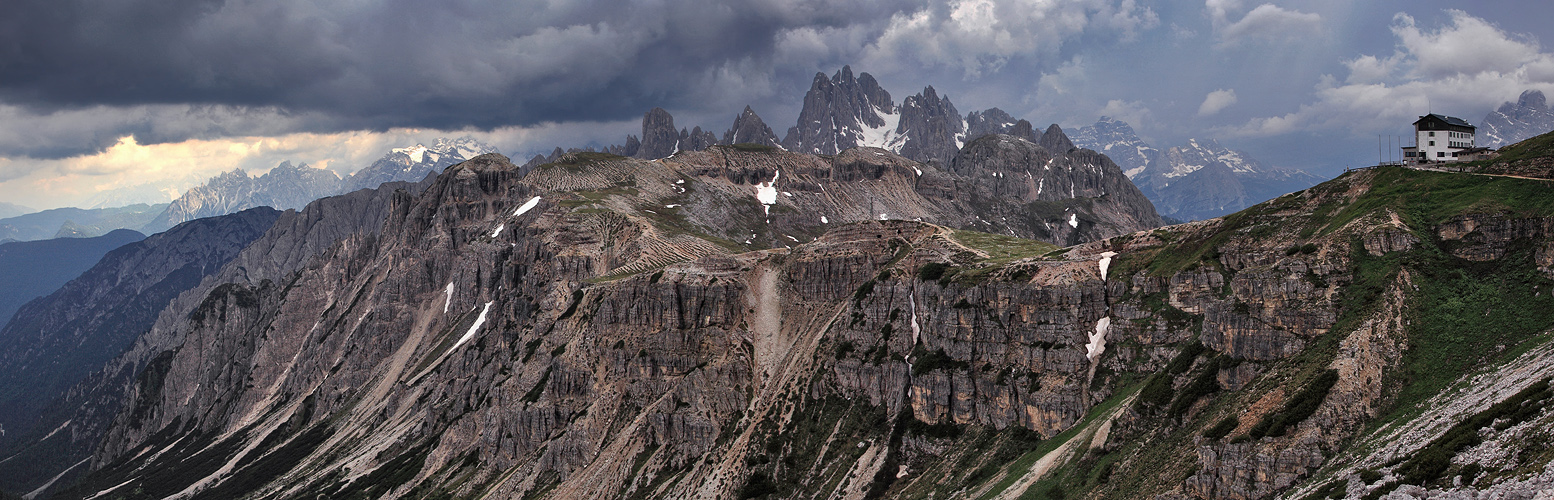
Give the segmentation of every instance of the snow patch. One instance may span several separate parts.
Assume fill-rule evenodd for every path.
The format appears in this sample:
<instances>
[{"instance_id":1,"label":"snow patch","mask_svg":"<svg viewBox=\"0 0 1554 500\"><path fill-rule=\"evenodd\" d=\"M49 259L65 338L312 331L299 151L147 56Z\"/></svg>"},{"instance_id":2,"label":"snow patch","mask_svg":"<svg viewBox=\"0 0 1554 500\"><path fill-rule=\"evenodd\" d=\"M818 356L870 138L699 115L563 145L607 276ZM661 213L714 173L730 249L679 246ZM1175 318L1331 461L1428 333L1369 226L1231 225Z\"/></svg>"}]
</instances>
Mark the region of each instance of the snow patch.
<instances>
[{"instance_id":1,"label":"snow patch","mask_svg":"<svg viewBox=\"0 0 1554 500\"><path fill-rule=\"evenodd\" d=\"M778 192L775 187L775 183L780 177L780 170L776 170L771 181L764 183L760 183L756 185L757 189L756 197L763 206L763 210L768 217L770 206L776 203Z\"/></svg>"},{"instance_id":2,"label":"snow patch","mask_svg":"<svg viewBox=\"0 0 1554 500\"><path fill-rule=\"evenodd\" d=\"M1067 223L1073 228L1077 228L1078 226L1077 214L1071 214L1071 216Z\"/></svg>"},{"instance_id":3,"label":"snow patch","mask_svg":"<svg viewBox=\"0 0 1554 500\"><path fill-rule=\"evenodd\" d=\"M900 114L886 113L878 113L879 117L883 119L883 125L876 127L865 127L859 131L855 135L858 146L873 147L899 152L899 148L905 140L905 136L896 134L900 118Z\"/></svg>"},{"instance_id":4,"label":"snow patch","mask_svg":"<svg viewBox=\"0 0 1554 500\"><path fill-rule=\"evenodd\" d=\"M411 159L412 163L421 163L428 152L428 148L419 144L415 146L407 148L396 148L391 150L392 152L404 154Z\"/></svg>"},{"instance_id":5,"label":"snow patch","mask_svg":"<svg viewBox=\"0 0 1554 500\"><path fill-rule=\"evenodd\" d=\"M917 343L920 335L920 328L918 320L918 316L915 305L915 293L909 295L909 304L911 312L911 329L913 344L914 347Z\"/></svg>"},{"instance_id":6,"label":"snow patch","mask_svg":"<svg viewBox=\"0 0 1554 500\"><path fill-rule=\"evenodd\" d=\"M669 204L665 205L665 208L669 208L671 209L676 208L682 206L681 204Z\"/></svg>"},{"instance_id":7,"label":"snow patch","mask_svg":"<svg viewBox=\"0 0 1554 500\"><path fill-rule=\"evenodd\" d=\"M888 220L887 214L883 213L882 213L878 215L878 220L885 221L883 220Z\"/></svg>"},{"instance_id":8,"label":"snow patch","mask_svg":"<svg viewBox=\"0 0 1554 500\"><path fill-rule=\"evenodd\" d=\"M917 176L921 176L922 175L922 171L915 165L912 166L912 167L914 171L915 171Z\"/></svg>"},{"instance_id":9,"label":"snow patch","mask_svg":"<svg viewBox=\"0 0 1554 500\"><path fill-rule=\"evenodd\" d=\"M454 345L448 352L458 349L463 344L470 340L474 335L486 321L491 306L493 302L488 301L482 310L476 321L470 328Z\"/></svg>"},{"instance_id":10,"label":"snow patch","mask_svg":"<svg viewBox=\"0 0 1554 500\"><path fill-rule=\"evenodd\" d=\"M826 224L830 223L829 222L826 216L821 216L820 221L821 219L821 223Z\"/></svg>"},{"instance_id":11,"label":"snow patch","mask_svg":"<svg viewBox=\"0 0 1554 500\"><path fill-rule=\"evenodd\" d=\"M1089 335L1089 343L1085 346L1087 358L1093 362L1105 351L1105 337L1109 329L1111 321L1109 317L1102 317L1098 321L1095 327L1095 332Z\"/></svg>"},{"instance_id":12,"label":"snow patch","mask_svg":"<svg viewBox=\"0 0 1554 500\"><path fill-rule=\"evenodd\" d=\"M497 238L504 228L505 230L505 224L499 224L499 226L495 229L491 235L492 238Z\"/></svg>"},{"instance_id":13,"label":"snow patch","mask_svg":"<svg viewBox=\"0 0 1554 500\"><path fill-rule=\"evenodd\" d=\"M1115 252L1108 251L1101 254L1102 258L1098 261L1099 270L1102 280L1106 279L1110 264L1113 256L1118 254Z\"/></svg>"},{"instance_id":14,"label":"snow patch","mask_svg":"<svg viewBox=\"0 0 1554 500\"><path fill-rule=\"evenodd\" d=\"M445 292L446 295L444 311L445 315L449 310L450 305L451 307L451 300L454 290L454 283L450 281L446 287Z\"/></svg>"},{"instance_id":15,"label":"snow patch","mask_svg":"<svg viewBox=\"0 0 1554 500\"><path fill-rule=\"evenodd\" d=\"M514 211L513 217L520 216L529 211L535 207L542 198L539 196L535 196Z\"/></svg>"}]
</instances>

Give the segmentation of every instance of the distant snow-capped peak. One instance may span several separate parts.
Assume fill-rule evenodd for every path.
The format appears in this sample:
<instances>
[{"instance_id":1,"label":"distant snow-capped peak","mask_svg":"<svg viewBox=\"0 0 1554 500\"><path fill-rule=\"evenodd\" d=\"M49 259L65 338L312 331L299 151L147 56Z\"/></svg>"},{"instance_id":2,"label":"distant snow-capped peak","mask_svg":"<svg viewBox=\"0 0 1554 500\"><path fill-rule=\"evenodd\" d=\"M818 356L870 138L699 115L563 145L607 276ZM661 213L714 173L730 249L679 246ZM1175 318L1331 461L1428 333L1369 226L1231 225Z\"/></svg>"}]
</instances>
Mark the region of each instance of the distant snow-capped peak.
<instances>
[{"instance_id":1,"label":"distant snow-capped peak","mask_svg":"<svg viewBox=\"0 0 1554 500\"><path fill-rule=\"evenodd\" d=\"M419 142L413 146L392 149L386 158L406 166L421 164L438 164L446 158L455 162L471 159L482 154L498 152L494 148L467 136L455 139L438 138L430 148Z\"/></svg>"}]
</instances>

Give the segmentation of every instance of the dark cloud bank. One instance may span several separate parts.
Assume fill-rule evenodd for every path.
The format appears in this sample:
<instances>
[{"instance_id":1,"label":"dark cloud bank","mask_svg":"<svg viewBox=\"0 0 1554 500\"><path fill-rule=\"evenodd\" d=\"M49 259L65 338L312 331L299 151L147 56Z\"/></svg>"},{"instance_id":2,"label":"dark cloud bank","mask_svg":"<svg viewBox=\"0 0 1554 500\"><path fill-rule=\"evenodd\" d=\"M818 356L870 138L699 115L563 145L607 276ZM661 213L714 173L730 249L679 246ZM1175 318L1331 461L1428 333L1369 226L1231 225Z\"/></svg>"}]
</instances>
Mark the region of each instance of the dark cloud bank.
<instances>
[{"instance_id":1,"label":"dark cloud bank","mask_svg":"<svg viewBox=\"0 0 1554 500\"><path fill-rule=\"evenodd\" d=\"M547 121L614 120L635 115L652 106L695 107L725 79L717 75L771 69L770 60L782 31L797 27L826 27L887 20L892 13L921 7L916 2L788 3L761 1L670 0L661 2L470 1L432 2L401 0L368 3L284 1L138 0L95 2L80 0L26 0L10 4L0 22L0 102L40 114L98 105L114 107L171 104L217 105L236 113L258 108L273 110L291 129L313 131L407 127L447 128L528 125ZM202 133L199 127L156 127L131 121L124 127L146 143L239 132L214 125Z\"/></svg>"}]
</instances>

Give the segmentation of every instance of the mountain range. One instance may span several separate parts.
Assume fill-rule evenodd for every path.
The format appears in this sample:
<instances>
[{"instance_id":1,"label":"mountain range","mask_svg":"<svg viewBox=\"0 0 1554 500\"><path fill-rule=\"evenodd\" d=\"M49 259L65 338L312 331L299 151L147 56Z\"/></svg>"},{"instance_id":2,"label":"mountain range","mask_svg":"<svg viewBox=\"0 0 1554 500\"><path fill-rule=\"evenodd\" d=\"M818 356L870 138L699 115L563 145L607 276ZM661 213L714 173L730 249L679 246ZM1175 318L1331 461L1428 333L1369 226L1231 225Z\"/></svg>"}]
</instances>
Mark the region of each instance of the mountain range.
<instances>
[{"instance_id":1,"label":"mountain range","mask_svg":"<svg viewBox=\"0 0 1554 500\"><path fill-rule=\"evenodd\" d=\"M1016 497L1241 499L1533 494L1554 483L1541 433L1554 426L1553 350L1554 196L1539 180L1382 168L1364 170L1215 219L1156 229L1117 201L1143 198L1110 159L1082 148L1059 153L1012 134L974 138L941 168L873 147L822 156L751 144L719 145L648 161L599 152L570 152L526 171L499 155L480 155L418 185L387 186L319 200L302 212L287 212L226 264L174 298L128 348L65 393L0 466L7 489L50 498L159 497L210 498L829 498ZM124 306L75 298L97 318ZM1042 242L996 234L1038 235L1053 226L1071 228Z\"/></svg>"},{"instance_id":2,"label":"mountain range","mask_svg":"<svg viewBox=\"0 0 1554 500\"><path fill-rule=\"evenodd\" d=\"M662 108L644 114L642 134L603 151L559 150L518 165L500 154L481 154L423 177L314 199L301 210L256 209L189 221L111 252L63 287L22 307L0 336L0 491L32 498L312 499L317 498L1031 498L1260 500L1274 498L1535 498L1554 488L1554 378L1554 171L1554 133L1524 141L1461 174L1387 166L1359 169L1220 217L1167 226L1134 178L1167 193L1229 180L1249 192L1273 170L1207 139L1157 152L1114 119L1069 136L1055 124L1042 131L995 108L962 116L930 87L896 105L870 76L817 75L804 111L823 126L796 125L781 142L748 106L721 138L699 127L679 128ZM433 157L413 148L392 153L413 164ZM1107 149L1145 162L1125 168Z\"/></svg>"},{"instance_id":3,"label":"mountain range","mask_svg":"<svg viewBox=\"0 0 1554 500\"><path fill-rule=\"evenodd\" d=\"M253 207L267 206L281 210L302 208L315 199L357 190L376 187L386 182L415 182L442 171L445 167L497 150L471 138L439 139L430 147L419 144L411 147L393 149L378 160L343 179L333 171L283 162L261 176L253 177L238 169L216 176L203 185L191 189L175 200L159 215L143 227L149 233L159 232L185 221L233 213Z\"/></svg>"},{"instance_id":4,"label":"mountain range","mask_svg":"<svg viewBox=\"0 0 1554 500\"><path fill-rule=\"evenodd\" d=\"M218 270L273 225L280 213L265 206L229 215L200 219L116 248L92 260L97 263L45 296L27 303L0 328L0 395L0 448L11 451L11 468L0 468L0 480L11 481L45 471L51 477L70 465L55 459L89 453L95 442L85 436L53 433L66 419L84 429L101 429L118 406L101 404L100 398L86 397L91 391L74 393L76 405L65 402L67 391L117 357L152 326L158 315L170 301ZM91 384L98 393L129 382L127 373L103 373ZM48 240L52 242L88 242L93 238ZM130 231L118 230L108 236Z\"/></svg>"},{"instance_id":5,"label":"mountain range","mask_svg":"<svg viewBox=\"0 0 1554 500\"><path fill-rule=\"evenodd\" d=\"M1093 125L1080 128L1073 137L1077 146L1103 152L1114 160L1154 203L1162 215L1177 220L1200 220L1225 215L1286 193L1300 190L1320 182L1322 178L1298 169L1267 167L1243 152L1227 149L1214 140L1189 139L1186 144L1161 151L1144 142L1126 122L1103 116Z\"/></svg>"},{"instance_id":6,"label":"mountain range","mask_svg":"<svg viewBox=\"0 0 1554 500\"><path fill-rule=\"evenodd\" d=\"M117 229L141 229L167 208L168 204L152 205L139 204L110 208L85 209L70 207L46 210L0 219L0 243L11 241L32 241L57 238L75 238L100 236Z\"/></svg>"},{"instance_id":7,"label":"mountain range","mask_svg":"<svg viewBox=\"0 0 1554 500\"><path fill-rule=\"evenodd\" d=\"M669 112L655 107L644 116L641 140L636 135L628 136L624 145L604 148L603 152L645 159L665 158L680 151L701 150L715 144L746 142L813 154L832 155L856 147L877 147L919 162L943 166L970 141L992 133L1016 136L1055 152L1077 147L1099 151L1118 164L1165 216L1178 220L1198 220L1227 214L1272 197L1311 186L1323 179L1302 170L1265 167L1243 152L1228 150L1212 140L1189 140L1187 144L1161 151L1143 142L1128 124L1108 117L1077 131L1073 141L1055 124L1038 133L1029 121L1015 118L997 107L961 116L947 95L941 97L931 85L897 104L869 73L854 74L846 65L832 76L816 73L796 123L780 141L748 106L720 140L698 127L677 129ZM551 155L532 158L524 168L552 161L568 151L557 148Z\"/></svg>"}]
</instances>

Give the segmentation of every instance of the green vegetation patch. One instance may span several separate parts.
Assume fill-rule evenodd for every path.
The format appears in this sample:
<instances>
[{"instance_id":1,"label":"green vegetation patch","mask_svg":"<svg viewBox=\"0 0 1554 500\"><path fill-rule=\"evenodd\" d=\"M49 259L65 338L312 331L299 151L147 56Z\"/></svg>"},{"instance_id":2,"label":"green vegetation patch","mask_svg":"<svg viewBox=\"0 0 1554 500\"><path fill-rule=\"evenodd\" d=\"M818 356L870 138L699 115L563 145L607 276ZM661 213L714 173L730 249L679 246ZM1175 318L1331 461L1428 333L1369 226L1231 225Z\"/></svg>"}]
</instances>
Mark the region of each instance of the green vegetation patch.
<instances>
[{"instance_id":1,"label":"green vegetation patch","mask_svg":"<svg viewBox=\"0 0 1554 500\"><path fill-rule=\"evenodd\" d=\"M913 376L920 376L936 370L957 371L963 371L971 369L969 363L955 359L947 354L942 347L930 352L919 343L914 354L916 360L912 367Z\"/></svg>"},{"instance_id":2,"label":"green vegetation patch","mask_svg":"<svg viewBox=\"0 0 1554 500\"><path fill-rule=\"evenodd\" d=\"M1024 258L1041 256L1059 249L1056 245L1040 241L1002 235L965 230L957 230L952 233L952 238L962 245L982 251L989 255L988 263L1005 263Z\"/></svg>"},{"instance_id":3,"label":"green vegetation patch","mask_svg":"<svg viewBox=\"0 0 1554 500\"><path fill-rule=\"evenodd\" d=\"M1006 473L1003 479L994 484L980 499L996 498L1010 487L1034 466L1035 462L1068 441L1077 437L1097 419L1103 417L1138 392L1139 386L1135 385L1119 391L1110 398L1090 409L1083 419L1051 439L1044 440L1039 445L1010 462L1004 469ZM1027 493L1046 491L1039 483ZM967 485L975 485L975 482L967 481Z\"/></svg>"},{"instance_id":4,"label":"green vegetation patch","mask_svg":"<svg viewBox=\"0 0 1554 500\"><path fill-rule=\"evenodd\" d=\"M1496 359L1506 360L1521 354L1541 332L1554 328L1554 281L1537 271L1531 261L1533 250L1531 242L1515 243L1506 256L1494 262L1469 262L1447 255L1432 247L1413 253L1409 267L1419 289L1412 304L1414 309L1409 336L1409 348L1403 359L1402 388L1396 406L1408 415L1418 414L1420 403L1444 390L1464 374L1483 363Z\"/></svg>"},{"instance_id":5,"label":"green vegetation patch","mask_svg":"<svg viewBox=\"0 0 1554 500\"><path fill-rule=\"evenodd\" d=\"M1413 170L1401 167L1377 167L1369 190L1353 202L1336 211L1329 220L1324 221L1323 234L1330 232L1360 217L1388 208L1397 212L1415 228L1432 227L1460 214L1506 212L1525 217L1539 217L1554 216L1554 191L1546 182L1522 179Z\"/></svg>"},{"instance_id":6,"label":"green vegetation patch","mask_svg":"<svg viewBox=\"0 0 1554 500\"><path fill-rule=\"evenodd\" d=\"M1203 436L1208 439L1215 440L1221 439L1238 427L1239 423L1238 418L1232 417L1226 417L1221 420L1214 426L1204 432Z\"/></svg>"}]
</instances>

